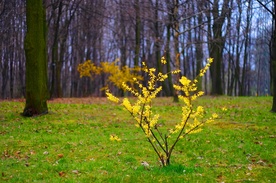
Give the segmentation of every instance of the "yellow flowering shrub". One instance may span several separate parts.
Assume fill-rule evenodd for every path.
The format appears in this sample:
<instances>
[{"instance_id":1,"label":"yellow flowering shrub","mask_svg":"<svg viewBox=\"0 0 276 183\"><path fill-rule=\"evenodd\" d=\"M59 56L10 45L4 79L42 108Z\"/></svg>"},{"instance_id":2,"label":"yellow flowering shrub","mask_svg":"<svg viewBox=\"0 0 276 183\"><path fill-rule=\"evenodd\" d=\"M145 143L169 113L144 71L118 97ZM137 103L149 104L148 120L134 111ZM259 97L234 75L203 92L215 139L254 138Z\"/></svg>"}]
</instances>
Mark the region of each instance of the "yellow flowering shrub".
<instances>
[{"instance_id":1,"label":"yellow flowering shrub","mask_svg":"<svg viewBox=\"0 0 276 183\"><path fill-rule=\"evenodd\" d=\"M101 62L99 66L97 66L90 60L88 60L83 63L78 65L78 69L77 69L80 74L80 77L91 77L91 78L96 75L105 74L109 75L108 76L107 82L110 83L114 84L117 88L122 88L122 83L128 83L132 85L135 81L134 78L137 80L143 80L142 76L135 74L141 69L139 68L129 68L128 66L120 67L120 65L118 65L119 60L115 60L114 62Z\"/></svg>"},{"instance_id":2,"label":"yellow flowering shrub","mask_svg":"<svg viewBox=\"0 0 276 183\"><path fill-rule=\"evenodd\" d=\"M171 128L166 127L160 128L165 125L159 125L158 121L160 117L159 114L154 114L152 107L152 101L162 89L160 82L163 82L167 78L169 73L164 74L162 73L156 73L156 68L148 68L145 63L142 63L142 71L146 73L149 79L145 87L137 78L133 78L136 87L131 86L125 82L122 82L122 88L127 91L133 94L137 99L134 103L131 103L127 97L121 100L113 95L108 89L106 92L107 98L112 101L121 104L131 115L136 122L137 127L141 128L147 139L158 156L163 166L169 165L171 156L177 142L188 134L200 132L202 129L203 124L212 122L217 116L217 114L213 114L210 118L204 119L205 113L204 108L200 106L195 107L192 102L205 93L201 91L197 91L197 79L191 80L183 76L179 79L179 85L174 85L175 90L179 91L179 99L185 104L182 108L182 118ZM208 63L200 72L198 77L202 77L208 69L213 59L208 59ZM163 56L160 63L166 64L166 60ZM179 70L170 72L175 75L180 72Z\"/></svg>"}]
</instances>

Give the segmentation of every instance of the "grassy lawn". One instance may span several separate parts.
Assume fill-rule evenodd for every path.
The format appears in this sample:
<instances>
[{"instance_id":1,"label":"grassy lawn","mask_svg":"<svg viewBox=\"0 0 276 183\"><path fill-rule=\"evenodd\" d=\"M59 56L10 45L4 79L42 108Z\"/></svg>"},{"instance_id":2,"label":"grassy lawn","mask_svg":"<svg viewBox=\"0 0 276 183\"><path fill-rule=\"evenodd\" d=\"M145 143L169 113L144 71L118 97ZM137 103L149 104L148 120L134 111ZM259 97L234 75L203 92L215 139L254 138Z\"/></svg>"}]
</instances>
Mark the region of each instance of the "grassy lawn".
<instances>
[{"instance_id":1,"label":"grassy lawn","mask_svg":"<svg viewBox=\"0 0 276 183\"><path fill-rule=\"evenodd\" d=\"M204 106L208 113L216 112L220 117L214 123L206 125L200 133L189 135L178 144L173 154L171 165L162 169L156 156L139 128L135 127L134 122L126 111L121 106L117 106L105 99L94 98L80 99L63 99L51 101L48 103L50 114L32 118L26 118L19 116L25 106L23 101L0 101L0 151L1 155L0 170L0 182L209 182L276 182L276 114L269 112L272 102L272 97L202 97L196 103ZM160 98L155 100L155 110L162 115L161 124L170 123L178 120L181 115L181 104L172 103L172 98ZM121 143L108 140L113 133L122 139ZM142 160L148 162L151 166L146 169L141 164Z\"/></svg>"}]
</instances>

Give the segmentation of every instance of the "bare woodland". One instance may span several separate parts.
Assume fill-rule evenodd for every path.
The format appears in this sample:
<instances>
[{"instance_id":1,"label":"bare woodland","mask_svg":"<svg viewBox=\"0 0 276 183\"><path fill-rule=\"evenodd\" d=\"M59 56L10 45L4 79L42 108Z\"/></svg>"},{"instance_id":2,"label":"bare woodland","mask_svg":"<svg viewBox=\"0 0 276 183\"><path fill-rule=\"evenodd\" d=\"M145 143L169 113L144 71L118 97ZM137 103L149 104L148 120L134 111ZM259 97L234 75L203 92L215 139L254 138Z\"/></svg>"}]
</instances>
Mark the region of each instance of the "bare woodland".
<instances>
[{"instance_id":1,"label":"bare woodland","mask_svg":"<svg viewBox=\"0 0 276 183\"><path fill-rule=\"evenodd\" d=\"M146 62L148 66L154 67L159 71L167 72L174 69L180 69L182 75L192 79L197 75L209 57L214 58L214 62L206 76L202 79L200 86L207 94L236 96L271 95L271 69L270 65L272 32L274 31L273 16L255 0L106 0L43 0L46 11L47 37L48 87L51 98L70 97L104 96L101 88L105 86L107 76L103 74L92 78L80 78L77 68L80 63L89 60L98 65L102 62L112 62L119 58L119 66L141 66L142 61ZM26 60L24 50L24 41L26 34L26 2L21 0L0 0L0 98L20 98L25 96L25 78ZM163 87L162 96L174 96L172 84L176 78L170 77ZM163 56L168 60L166 67L161 65L160 61ZM268 9L273 7L271 1L262 1Z\"/></svg>"}]
</instances>

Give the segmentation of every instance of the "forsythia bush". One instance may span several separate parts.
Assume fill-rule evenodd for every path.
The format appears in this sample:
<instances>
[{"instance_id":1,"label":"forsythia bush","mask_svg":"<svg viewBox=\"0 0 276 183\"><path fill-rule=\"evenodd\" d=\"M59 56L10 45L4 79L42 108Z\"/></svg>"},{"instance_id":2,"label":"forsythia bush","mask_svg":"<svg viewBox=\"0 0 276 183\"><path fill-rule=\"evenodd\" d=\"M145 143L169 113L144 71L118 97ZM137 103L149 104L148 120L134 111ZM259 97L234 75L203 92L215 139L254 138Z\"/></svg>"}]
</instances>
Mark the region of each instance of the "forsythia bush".
<instances>
[{"instance_id":1,"label":"forsythia bush","mask_svg":"<svg viewBox=\"0 0 276 183\"><path fill-rule=\"evenodd\" d=\"M134 103L131 103L128 98L120 99L116 97L108 90L106 92L108 99L114 102L122 104L125 109L129 112L136 122L136 126L140 128L145 135L161 162L163 167L169 165L171 156L174 149L179 140L191 133L195 133L200 132L203 124L212 122L217 116L217 114L213 114L210 118L204 119L204 108L201 106L194 107L192 102L205 93L201 91L197 91L196 83L198 82L197 79L191 80L183 76L179 79L179 85L174 85L175 90L179 91L180 95L177 97L184 102L184 106L182 108L182 119L174 125L174 127L168 130L168 128L161 127L158 122L159 118L159 114L154 114L152 108L152 101L162 89L162 85L157 84L165 81L169 73L164 74L162 73L156 73L156 68L149 68L143 63L142 71L143 71L150 77L145 87L137 78L133 78L133 80L138 87L132 87L123 81L121 85L124 90L131 92L137 99ZM200 72L198 77L202 77L205 74L213 60L210 57L207 64ZM165 64L166 60L162 57L161 63ZM181 71L172 71L172 74L176 74Z\"/></svg>"},{"instance_id":2,"label":"forsythia bush","mask_svg":"<svg viewBox=\"0 0 276 183\"><path fill-rule=\"evenodd\" d=\"M78 72L80 73L80 77L91 77L95 75L106 74L108 74L108 82L113 83L116 87L121 88L122 88L122 83L127 83L133 86L134 80L133 78L136 78L138 80L142 80L143 78L137 74L136 73L140 71L140 68L130 68L127 66L123 66L122 68L117 64L119 60L117 60L113 62L101 62L99 66L97 66L89 60L88 60L83 63L78 65Z\"/></svg>"}]
</instances>

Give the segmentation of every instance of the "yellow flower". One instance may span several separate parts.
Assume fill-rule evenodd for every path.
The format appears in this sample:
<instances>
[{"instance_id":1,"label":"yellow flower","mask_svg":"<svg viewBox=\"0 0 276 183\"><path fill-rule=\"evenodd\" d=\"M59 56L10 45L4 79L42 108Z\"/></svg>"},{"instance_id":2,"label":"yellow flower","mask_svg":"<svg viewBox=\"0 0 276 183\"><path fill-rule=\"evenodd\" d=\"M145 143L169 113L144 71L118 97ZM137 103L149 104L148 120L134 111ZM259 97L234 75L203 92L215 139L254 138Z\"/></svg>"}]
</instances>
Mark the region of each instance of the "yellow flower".
<instances>
[{"instance_id":1,"label":"yellow flower","mask_svg":"<svg viewBox=\"0 0 276 183\"><path fill-rule=\"evenodd\" d=\"M208 118L210 119L207 119L205 123L207 124L215 121L214 120L213 118Z\"/></svg>"},{"instance_id":2,"label":"yellow flower","mask_svg":"<svg viewBox=\"0 0 276 183\"><path fill-rule=\"evenodd\" d=\"M139 113L140 109L140 105L135 105L132 107L132 111L133 115L135 115Z\"/></svg>"},{"instance_id":3,"label":"yellow flower","mask_svg":"<svg viewBox=\"0 0 276 183\"><path fill-rule=\"evenodd\" d=\"M221 111L225 111L229 110L225 107L220 108L223 110Z\"/></svg>"},{"instance_id":4,"label":"yellow flower","mask_svg":"<svg viewBox=\"0 0 276 183\"><path fill-rule=\"evenodd\" d=\"M179 79L180 83L184 86L186 86L190 85L191 82L192 81L187 78L188 77L182 76L180 80Z\"/></svg>"},{"instance_id":5,"label":"yellow flower","mask_svg":"<svg viewBox=\"0 0 276 183\"><path fill-rule=\"evenodd\" d=\"M203 96L204 94L204 92L203 91L199 91L197 95L199 96Z\"/></svg>"},{"instance_id":6,"label":"yellow flower","mask_svg":"<svg viewBox=\"0 0 276 183\"><path fill-rule=\"evenodd\" d=\"M214 113L212 115L213 120L214 119L218 118L218 114Z\"/></svg>"},{"instance_id":7,"label":"yellow flower","mask_svg":"<svg viewBox=\"0 0 276 183\"><path fill-rule=\"evenodd\" d=\"M199 115L203 115L204 111L204 108L202 106L198 106L197 109L198 116Z\"/></svg>"},{"instance_id":8,"label":"yellow flower","mask_svg":"<svg viewBox=\"0 0 276 183\"><path fill-rule=\"evenodd\" d=\"M189 98L181 95L180 94L179 99L183 101L187 107L190 107L191 105L191 100L189 100Z\"/></svg>"},{"instance_id":9,"label":"yellow flower","mask_svg":"<svg viewBox=\"0 0 276 183\"><path fill-rule=\"evenodd\" d=\"M155 116L151 119L150 123L150 127L155 127L155 126L157 123L159 118L159 114L158 114L154 115Z\"/></svg>"},{"instance_id":10,"label":"yellow flower","mask_svg":"<svg viewBox=\"0 0 276 183\"><path fill-rule=\"evenodd\" d=\"M206 60L210 63L214 62L213 61L213 58L209 58Z\"/></svg>"},{"instance_id":11,"label":"yellow flower","mask_svg":"<svg viewBox=\"0 0 276 183\"><path fill-rule=\"evenodd\" d=\"M203 130L200 128L198 128L189 132L189 130L187 129L184 131L187 133L192 134L201 132Z\"/></svg>"},{"instance_id":12,"label":"yellow flower","mask_svg":"<svg viewBox=\"0 0 276 183\"><path fill-rule=\"evenodd\" d=\"M122 105L130 112L132 113L133 112L133 108L131 104L128 99L129 98L124 98L123 101Z\"/></svg>"},{"instance_id":13,"label":"yellow flower","mask_svg":"<svg viewBox=\"0 0 276 183\"><path fill-rule=\"evenodd\" d=\"M171 129L169 129L169 133L171 134L175 133L175 130Z\"/></svg>"},{"instance_id":14,"label":"yellow flower","mask_svg":"<svg viewBox=\"0 0 276 183\"><path fill-rule=\"evenodd\" d=\"M175 70L170 72L173 74L177 74L181 72L181 70Z\"/></svg>"},{"instance_id":15,"label":"yellow flower","mask_svg":"<svg viewBox=\"0 0 276 183\"><path fill-rule=\"evenodd\" d=\"M162 64L166 64L167 62L164 56L161 57L161 62Z\"/></svg>"},{"instance_id":16,"label":"yellow flower","mask_svg":"<svg viewBox=\"0 0 276 183\"><path fill-rule=\"evenodd\" d=\"M108 99L109 100L113 102L117 103L121 100L120 99L116 97L109 92L109 90L106 90L106 94Z\"/></svg>"}]
</instances>

